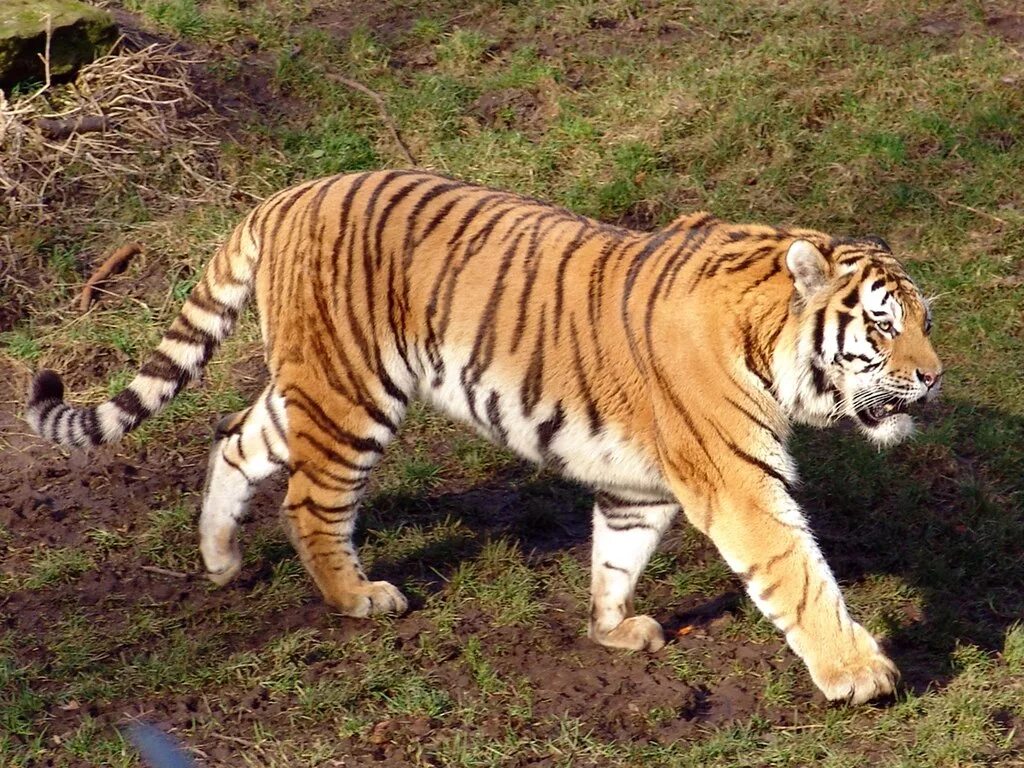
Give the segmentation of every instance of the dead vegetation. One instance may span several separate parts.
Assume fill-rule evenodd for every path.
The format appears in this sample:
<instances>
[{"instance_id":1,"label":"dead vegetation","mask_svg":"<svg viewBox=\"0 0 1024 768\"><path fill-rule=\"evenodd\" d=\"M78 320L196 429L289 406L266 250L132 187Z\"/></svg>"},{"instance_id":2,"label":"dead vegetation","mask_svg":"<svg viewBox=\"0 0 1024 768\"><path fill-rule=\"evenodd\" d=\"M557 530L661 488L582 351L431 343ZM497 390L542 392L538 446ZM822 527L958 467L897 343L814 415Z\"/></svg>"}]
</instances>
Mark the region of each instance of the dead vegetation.
<instances>
[{"instance_id":1,"label":"dead vegetation","mask_svg":"<svg viewBox=\"0 0 1024 768\"><path fill-rule=\"evenodd\" d=\"M128 221L145 222L156 212L232 198L234 187L221 176L220 155L224 121L198 94L194 75L201 62L178 45L152 44L136 50L122 43L109 54L84 67L72 83L45 82L35 89L0 94L0 294L7 298L0 310L0 333L16 326L30 309L34 315L46 309L38 297L52 287L46 277L47 242L75 243L99 251L109 249L108 238L95 234L113 227L119 240ZM74 277L65 272L61 281Z\"/></svg>"},{"instance_id":2,"label":"dead vegetation","mask_svg":"<svg viewBox=\"0 0 1024 768\"><path fill-rule=\"evenodd\" d=\"M193 89L190 70L196 63L171 46L153 45L137 51L121 49L84 67L74 82L62 85L45 84L31 93L0 96L0 190L3 194L0 221L13 225L27 221L39 224L60 210L66 219L68 206L84 209L97 199L128 186L144 197L168 196L167 184L149 181L175 176L176 197L196 201L226 190L217 177L216 151L220 143L215 131L219 120Z\"/></svg>"}]
</instances>

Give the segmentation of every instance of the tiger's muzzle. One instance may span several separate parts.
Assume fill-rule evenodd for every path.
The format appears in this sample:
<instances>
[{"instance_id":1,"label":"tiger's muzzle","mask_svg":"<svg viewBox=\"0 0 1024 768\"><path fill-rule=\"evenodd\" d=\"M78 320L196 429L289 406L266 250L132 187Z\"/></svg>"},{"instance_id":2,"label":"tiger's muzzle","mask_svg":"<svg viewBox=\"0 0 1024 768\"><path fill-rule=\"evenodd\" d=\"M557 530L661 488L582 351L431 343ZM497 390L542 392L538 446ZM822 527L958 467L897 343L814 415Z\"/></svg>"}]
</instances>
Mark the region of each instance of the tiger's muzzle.
<instances>
[{"instance_id":1,"label":"tiger's muzzle","mask_svg":"<svg viewBox=\"0 0 1024 768\"><path fill-rule=\"evenodd\" d=\"M941 387L941 369L923 375L918 371L918 385L910 391L894 392L854 399L854 415L859 425L869 438L881 446L887 446L899 442L914 432L914 423L910 412L921 404L934 400L939 394ZM857 399L864 403L858 406Z\"/></svg>"}]
</instances>

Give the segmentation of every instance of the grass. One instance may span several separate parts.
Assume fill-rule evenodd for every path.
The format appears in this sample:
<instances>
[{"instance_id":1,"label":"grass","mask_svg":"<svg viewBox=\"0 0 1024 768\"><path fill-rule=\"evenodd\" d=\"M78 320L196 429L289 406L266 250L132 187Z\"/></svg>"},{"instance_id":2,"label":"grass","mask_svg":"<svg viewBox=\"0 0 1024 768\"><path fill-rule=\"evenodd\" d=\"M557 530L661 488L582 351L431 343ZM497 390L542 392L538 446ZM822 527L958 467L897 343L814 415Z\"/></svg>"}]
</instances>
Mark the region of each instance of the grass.
<instances>
[{"instance_id":1,"label":"grass","mask_svg":"<svg viewBox=\"0 0 1024 768\"><path fill-rule=\"evenodd\" d=\"M42 548L30 560L28 566L29 571L23 583L26 589L35 589L67 583L93 566L93 558L86 552L75 548L68 547L64 548Z\"/></svg>"},{"instance_id":2,"label":"grass","mask_svg":"<svg viewBox=\"0 0 1024 768\"><path fill-rule=\"evenodd\" d=\"M1024 608L1019 511L1024 500L1024 339L1020 332L1024 230L1024 110L1019 45L991 19L1015 12L1010 3L884 2L574 2L392 3L345 9L317 0L237 3L232 0L132 0L123 4L164 35L200 50L213 90L241 108L211 154L227 192L193 205L165 163L175 147L139 146L139 162L153 163L147 186L107 190L87 217L49 210L39 221L13 222L0 244L19 256L0 289L32 300L0 318L0 360L19 380L42 365L67 372L73 398L94 401L128 381L199 276L213 249L256 197L310 176L406 163L371 100L324 77L336 71L380 92L412 152L424 167L537 196L618 223L653 229L682 212L705 208L727 218L886 236L927 293L937 294L934 340L949 370L943 397L914 441L882 455L851 433L798 431L793 442L804 482L798 495L855 615L886 640L905 674L905 688L894 702L873 708L824 707L777 633L758 613L706 539L680 523L643 574L637 606L669 624L720 599L721 611L654 657L594 649L583 637L587 612L589 496L416 406L375 474L358 533L369 574L396 582L411 599L414 613L400 620L348 621L325 610L275 519L276 492L257 494L252 521L243 526L245 565L239 584L225 590L139 571L141 564L189 574L198 570L195 524L201 472L215 415L239 410L259 388L259 331L248 314L197 386L113 451L72 470L47 457L52 473L30 487L56 499L85 477L96 502L50 522L15 516L0 534L0 614L11 630L0 640L0 765L140 765L114 726L135 715L163 722L217 765L283 766L384 760L411 765L708 766L1009 766L1024 760ZM130 238L148 247L87 316L68 310L90 265ZM665 703L673 684L691 686L696 704ZM125 481L140 504L107 488ZM125 463L137 474L104 474ZM643 686L664 686L660 700Z\"/></svg>"}]
</instances>

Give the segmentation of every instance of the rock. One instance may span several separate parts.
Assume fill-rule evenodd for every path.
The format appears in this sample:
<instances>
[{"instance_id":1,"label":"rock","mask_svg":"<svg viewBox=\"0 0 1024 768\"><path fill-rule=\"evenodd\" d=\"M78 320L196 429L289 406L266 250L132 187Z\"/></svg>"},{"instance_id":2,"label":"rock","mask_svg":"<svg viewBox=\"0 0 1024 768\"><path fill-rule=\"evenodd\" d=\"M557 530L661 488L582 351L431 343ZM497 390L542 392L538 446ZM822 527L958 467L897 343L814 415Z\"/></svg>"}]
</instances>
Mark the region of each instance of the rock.
<instances>
[{"instance_id":1,"label":"rock","mask_svg":"<svg viewBox=\"0 0 1024 768\"><path fill-rule=\"evenodd\" d=\"M108 13L75 0L0 0L0 87L7 89L22 80L45 80L45 71L41 58L46 46L47 15L51 18L50 71L53 77L63 77L74 74L79 67L108 52L118 36L117 27Z\"/></svg>"}]
</instances>

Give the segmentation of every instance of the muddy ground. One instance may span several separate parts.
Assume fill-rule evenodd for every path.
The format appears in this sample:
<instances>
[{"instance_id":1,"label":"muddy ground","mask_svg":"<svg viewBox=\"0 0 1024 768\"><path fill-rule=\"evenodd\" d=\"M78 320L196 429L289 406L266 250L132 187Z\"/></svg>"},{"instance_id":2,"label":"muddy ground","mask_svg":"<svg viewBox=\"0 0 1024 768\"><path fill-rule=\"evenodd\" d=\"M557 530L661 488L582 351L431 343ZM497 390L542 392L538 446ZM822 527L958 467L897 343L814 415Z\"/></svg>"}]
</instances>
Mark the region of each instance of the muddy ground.
<instances>
[{"instance_id":1,"label":"muddy ground","mask_svg":"<svg viewBox=\"0 0 1024 768\"><path fill-rule=\"evenodd\" d=\"M545 738L561 717L577 718L596 738L616 742L699 740L717 729L757 716L772 726L799 727L822 720L828 706L780 638L754 641L731 630L743 611L738 581L681 605L665 589L644 595L678 648L705 651L711 685L690 684L644 655L605 650L586 640L578 597L561 592L556 582L547 589L550 610L528 629L495 626L490 616L466 613L458 633L483 637L496 649L489 659L501 676L526 680L533 697L533 720L518 724ZM0 381L0 432L9 444L0 455L0 525L9 533L0 543L4 572L21 572L32 548L86 546L90 530L106 527L130 538L143 534L155 500L183 496L195 506L205 473L206 449L196 435L209 433L219 414L210 414L140 448L111 447L66 455L35 440L19 417L28 378L20 373ZM303 603L263 615L256 630L225 638L218 617L246 600L248 593L271 578L274 562L250 563L231 587L211 591L200 573L167 574L150 568L137 550L129 548L107 552L100 566L57 586L14 592L0 599L0 627L20 638L35 638L31 646L16 649L20 661L46 666L59 623L71 609L113 632L133 606L144 606L162 616L187 612L197 645L209 634L235 650L260 649L287 633L306 627L322 638L342 640L366 631L365 623L331 614L309 583ZM584 566L588 563L587 491L551 480L542 490L522 480L530 471L519 465L477 486L440 487L426 492L433 519L460 515L477 534L512 537L540 568L564 552ZM277 737L294 726L280 716L287 706L258 687L212 700L194 691L177 691L145 700L106 700L53 707L45 716L47 738L59 741L89 719L108 729L141 717L171 732L199 733L186 740L213 764L232 764L253 722L270 722ZM450 734L453 725L425 718L387 719L338 743L352 765L407 765L416 750ZM254 53L235 90L211 90L212 103L229 117L228 131L258 112L281 110L281 100L267 89L267 62ZM550 107L535 90L513 89L485 94L472 106L477 119L488 126L515 120L537 131ZM342 36L359 24L371 24L385 41L408 28L422 10L361 17L355 7L311 18L311 22ZM595 21L593 44L609 52L627 50L631 36L644 33L671 46L686 35L678 25L646 31L640 18L628 23ZM920 691L946 681L938 652L921 655L896 647L906 685ZM279 536L276 509L282 489L272 483L255 500L245 536ZM471 685L455 648L430 671L432 680L456 702ZM430 560L429 552L418 562L383 564L373 575L401 583L408 574L451 573L459 563ZM415 602L409 614L389 622L401 643L415 644L422 633L434 631ZM846 552L837 567L841 577L856 577L877 565L873 553ZM784 707L765 701L765 678L791 675L795 681ZM408 501L378 510L373 521L386 528L400 526ZM1018 16L999 16L990 25L1007 39L1018 40L1022 27ZM309 680L336 674L341 661L307 659ZM71 383L81 385L103 379L113 366L100 362L94 370L76 370ZM960 31L955 19L935 18L924 32L954 38ZM571 43L554 33L540 36L538 48L555 55ZM476 735L498 739L510 720L498 715ZM249 392L259 391L259 366L246 370ZM695 555L710 564L719 558L708 544ZM124 656L145 652L145 641L119 649ZM419 51L391 65L417 67ZM540 503L549 509L540 527L533 511ZM553 764L553 758L523 759L529 765ZM464 24L486 24L469 13ZM143 43L148 39L140 26L133 32ZM913 614L904 617L907 626L922 620ZM671 550L678 526L662 548ZM570 73L583 84L588 72ZM440 577L429 588L446 589ZM17 319L4 316L4 325L12 327ZM244 56L246 41L234 42ZM489 30L504 46L501 31Z\"/></svg>"}]
</instances>

